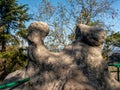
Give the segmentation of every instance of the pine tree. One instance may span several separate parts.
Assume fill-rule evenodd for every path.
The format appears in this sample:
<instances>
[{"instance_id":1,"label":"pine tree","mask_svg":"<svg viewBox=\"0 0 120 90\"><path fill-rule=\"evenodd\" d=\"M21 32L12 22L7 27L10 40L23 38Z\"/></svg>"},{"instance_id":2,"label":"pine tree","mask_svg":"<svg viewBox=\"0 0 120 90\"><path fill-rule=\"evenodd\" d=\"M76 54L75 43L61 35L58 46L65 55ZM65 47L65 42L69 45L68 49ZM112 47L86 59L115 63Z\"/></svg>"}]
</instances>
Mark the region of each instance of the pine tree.
<instances>
[{"instance_id":1,"label":"pine tree","mask_svg":"<svg viewBox=\"0 0 120 90\"><path fill-rule=\"evenodd\" d=\"M27 13L28 9L27 5L19 5L17 2L17 0L0 0L0 40L1 48L2 48L1 50L2 52L6 50L6 46L8 42L9 44L14 41L17 40L15 36L14 37L13 32L20 30L20 29L25 27L24 23L30 19L30 15ZM10 41L11 38L15 39Z\"/></svg>"}]
</instances>

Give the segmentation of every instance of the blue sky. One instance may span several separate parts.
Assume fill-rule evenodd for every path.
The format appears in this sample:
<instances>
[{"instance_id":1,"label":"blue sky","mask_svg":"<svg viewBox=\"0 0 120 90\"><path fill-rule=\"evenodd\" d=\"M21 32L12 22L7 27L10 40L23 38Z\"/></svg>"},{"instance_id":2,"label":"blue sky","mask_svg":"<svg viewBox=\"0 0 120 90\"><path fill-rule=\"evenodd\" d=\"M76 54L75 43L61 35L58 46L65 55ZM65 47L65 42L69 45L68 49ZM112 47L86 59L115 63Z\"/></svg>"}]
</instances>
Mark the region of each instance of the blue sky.
<instances>
[{"instance_id":1,"label":"blue sky","mask_svg":"<svg viewBox=\"0 0 120 90\"><path fill-rule=\"evenodd\" d=\"M111 6L117 10L119 10L119 15L117 15L118 17L113 18L115 19L107 20L106 19L106 23L108 21L108 23L111 22L115 25L111 28L117 31L120 31L120 0L116 0L116 2ZM28 4L28 5L30 9L29 8L29 13L34 13L32 12L37 11L37 8L40 2L40 0L18 0L18 3L21 4ZM58 0L50 0L53 5L57 4L57 2ZM26 22L26 26L28 27L28 25L32 22L34 21L28 21L30 22ZM63 0L59 0L60 3L61 2L65 3L65 1Z\"/></svg>"}]
</instances>

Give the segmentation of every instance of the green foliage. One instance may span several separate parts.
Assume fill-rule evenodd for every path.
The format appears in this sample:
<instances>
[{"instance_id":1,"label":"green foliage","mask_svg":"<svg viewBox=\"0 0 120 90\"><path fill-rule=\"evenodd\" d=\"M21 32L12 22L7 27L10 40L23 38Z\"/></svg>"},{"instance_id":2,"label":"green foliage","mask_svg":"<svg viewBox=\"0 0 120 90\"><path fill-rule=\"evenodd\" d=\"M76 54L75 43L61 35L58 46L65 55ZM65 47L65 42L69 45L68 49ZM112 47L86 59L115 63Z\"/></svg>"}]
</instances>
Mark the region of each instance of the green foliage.
<instances>
[{"instance_id":1,"label":"green foliage","mask_svg":"<svg viewBox=\"0 0 120 90\"><path fill-rule=\"evenodd\" d=\"M19 31L15 34L20 37L21 37L26 40L27 38L26 39L27 34L27 30L25 29L23 29Z\"/></svg>"},{"instance_id":2,"label":"green foliage","mask_svg":"<svg viewBox=\"0 0 120 90\"><path fill-rule=\"evenodd\" d=\"M113 42L114 42L113 45L120 47L120 32L117 32L113 34L113 39L114 37Z\"/></svg>"},{"instance_id":3,"label":"green foliage","mask_svg":"<svg viewBox=\"0 0 120 90\"><path fill-rule=\"evenodd\" d=\"M106 60L108 60L109 55L112 51L113 52L112 48L110 47L117 47L115 46L120 47L120 32L109 31L108 29L107 33L107 36L105 41L103 51L103 55ZM114 49L115 48L113 48L113 49Z\"/></svg>"},{"instance_id":4,"label":"green foliage","mask_svg":"<svg viewBox=\"0 0 120 90\"><path fill-rule=\"evenodd\" d=\"M18 31L26 27L25 26L24 24L26 20L27 22L30 18L30 15L27 13L28 9L27 5L18 5L16 0L1 0L0 3L0 44L2 45L2 51L4 51L3 49L7 48L6 47L6 44L12 42L10 43L15 43L13 42L18 39L15 38L17 36L15 36L13 35L13 31L15 34L15 31ZM9 38L7 37L6 36L6 35L9 36L12 40L8 39ZM15 39L15 40L14 40L12 39Z\"/></svg>"},{"instance_id":5,"label":"green foliage","mask_svg":"<svg viewBox=\"0 0 120 90\"><path fill-rule=\"evenodd\" d=\"M26 38L26 35L27 31L25 26L25 22L31 19L31 16L27 13L28 9L28 6L26 5L19 5L17 2L17 0L0 0L0 50L1 48L0 57L0 80L4 79L5 76L11 72L12 72L18 69L22 68L26 65L27 61L27 58L26 51L24 51L25 47L20 46L23 40L24 42ZM24 46L26 44L22 45Z\"/></svg>"},{"instance_id":6,"label":"green foliage","mask_svg":"<svg viewBox=\"0 0 120 90\"><path fill-rule=\"evenodd\" d=\"M107 36L106 41L107 45L112 45L119 46L120 44L120 32L113 32L113 30L110 34L110 35Z\"/></svg>"},{"instance_id":7,"label":"green foliage","mask_svg":"<svg viewBox=\"0 0 120 90\"><path fill-rule=\"evenodd\" d=\"M6 75L9 74L9 73L22 68L26 66L27 62L27 56L25 51L23 51L23 49L16 46L11 46L6 48L8 49L4 52L0 53L0 60L4 60L5 61L1 64L2 66L0 66L1 67L3 68L0 68L0 72L4 72L1 74L0 75L0 80L3 80ZM5 67L2 67L3 65Z\"/></svg>"}]
</instances>

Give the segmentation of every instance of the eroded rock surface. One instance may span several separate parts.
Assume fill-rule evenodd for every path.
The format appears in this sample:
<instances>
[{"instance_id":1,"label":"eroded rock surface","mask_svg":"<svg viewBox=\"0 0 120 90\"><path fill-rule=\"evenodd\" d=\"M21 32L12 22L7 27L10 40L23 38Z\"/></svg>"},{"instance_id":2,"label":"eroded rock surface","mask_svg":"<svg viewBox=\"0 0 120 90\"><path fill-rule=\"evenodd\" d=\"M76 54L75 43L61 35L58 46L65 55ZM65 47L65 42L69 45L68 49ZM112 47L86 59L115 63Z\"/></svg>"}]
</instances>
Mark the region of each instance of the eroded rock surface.
<instances>
[{"instance_id":1,"label":"eroded rock surface","mask_svg":"<svg viewBox=\"0 0 120 90\"><path fill-rule=\"evenodd\" d=\"M49 28L47 24L43 22L35 22L31 24L30 25L28 29L28 39L29 45L28 52L29 62L27 66L24 70L19 70L10 74L5 78L4 83L11 82L11 81L20 80L25 78L30 77L30 81L22 85L15 88L15 90L120 90L120 83L118 83L115 79L111 77L110 73L109 73L107 65L103 58L101 54L101 46L104 41L105 37L105 32L103 29L95 27L79 24L76 29L76 40L71 44L67 46L63 49L63 51L57 53L51 52L45 48L43 41L46 36L47 36L49 32Z\"/></svg>"}]
</instances>

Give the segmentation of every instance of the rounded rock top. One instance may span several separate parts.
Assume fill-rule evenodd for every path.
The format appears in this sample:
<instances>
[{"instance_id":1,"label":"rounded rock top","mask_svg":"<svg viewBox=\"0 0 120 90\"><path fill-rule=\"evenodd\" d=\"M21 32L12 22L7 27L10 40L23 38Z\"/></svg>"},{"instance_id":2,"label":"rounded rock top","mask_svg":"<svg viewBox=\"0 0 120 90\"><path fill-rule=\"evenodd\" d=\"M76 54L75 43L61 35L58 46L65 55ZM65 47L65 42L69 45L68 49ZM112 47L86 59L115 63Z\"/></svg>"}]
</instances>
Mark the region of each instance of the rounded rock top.
<instances>
[{"instance_id":1,"label":"rounded rock top","mask_svg":"<svg viewBox=\"0 0 120 90\"><path fill-rule=\"evenodd\" d=\"M49 33L49 27L47 23L40 21L36 22L31 23L29 27L28 28L28 32L30 32L32 30L38 30L43 33Z\"/></svg>"}]
</instances>

